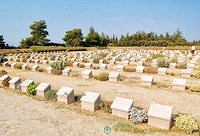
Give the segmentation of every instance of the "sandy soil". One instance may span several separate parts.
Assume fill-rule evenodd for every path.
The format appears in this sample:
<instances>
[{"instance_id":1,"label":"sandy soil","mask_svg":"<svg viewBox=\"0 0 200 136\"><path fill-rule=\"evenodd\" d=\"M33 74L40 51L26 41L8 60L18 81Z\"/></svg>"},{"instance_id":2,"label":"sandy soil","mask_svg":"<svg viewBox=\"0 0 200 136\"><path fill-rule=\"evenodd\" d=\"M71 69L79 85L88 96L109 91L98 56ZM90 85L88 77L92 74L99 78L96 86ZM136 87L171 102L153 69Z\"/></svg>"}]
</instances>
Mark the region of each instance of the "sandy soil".
<instances>
[{"instance_id":1,"label":"sandy soil","mask_svg":"<svg viewBox=\"0 0 200 136\"><path fill-rule=\"evenodd\" d=\"M0 88L0 135L4 136L7 135L11 136L34 135L46 135L50 136L61 135L67 135L74 136L81 135L85 136L90 135L92 136L97 135L105 135L103 131L104 127L108 125L111 125L109 121L98 118L97 117L84 115L67 109L57 109L55 105L42 101L33 100L31 97L26 96L22 96L4 89ZM60 76L44 73L27 71L8 68L0 67L0 70L5 69L11 77L18 76L23 79L31 79L37 82L46 82L51 84L53 89L59 89L63 86L71 87L75 89L75 93L76 95L84 93L86 91L93 91L101 93L103 99L110 100L114 100L115 96L119 96L134 99L134 105L144 107L147 112L149 107L152 102L154 102L174 106L174 113L182 112L186 113L190 113L194 115L199 121L200 117L200 112L199 103L200 95L192 93L192 94L186 92L158 89L154 88L152 89L148 88L136 87L132 85L128 85L119 83L104 82L92 79L88 80L83 79L78 77L74 77ZM115 132L113 131L111 135L117 135L115 136L126 135L131 135L130 133L120 132ZM155 133L151 135L162 135L164 134ZM178 135L174 133L169 134L170 135Z\"/></svg>"}]
</instances>

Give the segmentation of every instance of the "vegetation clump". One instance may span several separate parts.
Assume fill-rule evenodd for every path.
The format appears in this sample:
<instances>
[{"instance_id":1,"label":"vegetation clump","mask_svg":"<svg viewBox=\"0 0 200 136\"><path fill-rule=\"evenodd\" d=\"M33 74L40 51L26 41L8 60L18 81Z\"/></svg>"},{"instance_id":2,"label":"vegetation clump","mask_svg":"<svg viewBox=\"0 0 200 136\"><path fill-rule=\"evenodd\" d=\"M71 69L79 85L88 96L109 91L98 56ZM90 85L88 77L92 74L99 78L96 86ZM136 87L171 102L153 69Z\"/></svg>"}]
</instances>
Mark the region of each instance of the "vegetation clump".
<instances>
[{"instance_id":1,"label":"vegetation clump","mask_svg":"<svg viewBox=\"0 0 200 136\"><path fill-rule=\"evenodd\" d=\"M28 86L27 91L27 93L32 95L36 95L36 87L40 84L36 83L32 83Z\"/></svg>"},{"instance_id":2,"label":"vegetation clump","mask_svg":"<svg viewBox=\"0 0 200 136\"><path fill-rule=\"evenodd\" d=\"M98 78L98 80L103 81L107 81L108 79L109 73L105 72L101 72L103 73L99 73Z\"/></svg>"},{"instance_id":3,"label":"vegetation clump","mask_svg":"<svg viewBox=\"0 0 200 136\"><path fill-rule=\"evenodd\" d=\"M157 63L158 67L168 68L169 66L169 61L162 57L158 58L157 59Z\"/></svg>"},{"instance_id":4,"label":"vegetation clump","mask_svg":"<svg viewBox=\"0 0 200 136\"><path fill-rule=\"evenodd\" d=\"M112 113L111 104L112 106L112 101L104 101L106 100L102 101L101 102L99 105L101 110L102 110L107 113Z\"/></svg>"},{"instance_id":5,"label":"vegetation clump","mask_svg":"<svg viewBox=\"0 0 200 136\"><path fill-rule=\"evenodd\" d=\"M46 100L55 101L53 102L57 101L57 97L56 92L57 94L58 90L50 90L46 92L44 96Z\"/></svg>"},{"instance_id":6,"label":"vegetation clump","mask_svg":"<svg viewBox=\"0 0 200 136\"><path fill-rule=\"evenodd\" d=\"M197 122L192 115L185 114L181 114L181 113L176 116L174 120L175 120L175 126L180 129L190 134L194 132L193 131L199 130L198 129L198 124Z\"/></svg>"},{"instance_id":7,"label":"vegetation clump","mask_svg":"<svg viewBox=\"0 0 200 136\"><path fill-rule=\"evenodd\" d=\"M189 85L188 88L190 91L199 92L200 92L200 86L195 84L191 84L193 85Z\"/></svg>"},{"instance_id":8,"label":"vegetation clump","mask_svg":"<svg viewBox=\"0 0 200 136\"><path fill-rule=\"evenodd\" d=\"M59 75L62 74L62 70L67 66L67 63L63 61L59 61L61 62L54 62L50 65L52 68L52 73Z\"/></svg>"}]
</instances>

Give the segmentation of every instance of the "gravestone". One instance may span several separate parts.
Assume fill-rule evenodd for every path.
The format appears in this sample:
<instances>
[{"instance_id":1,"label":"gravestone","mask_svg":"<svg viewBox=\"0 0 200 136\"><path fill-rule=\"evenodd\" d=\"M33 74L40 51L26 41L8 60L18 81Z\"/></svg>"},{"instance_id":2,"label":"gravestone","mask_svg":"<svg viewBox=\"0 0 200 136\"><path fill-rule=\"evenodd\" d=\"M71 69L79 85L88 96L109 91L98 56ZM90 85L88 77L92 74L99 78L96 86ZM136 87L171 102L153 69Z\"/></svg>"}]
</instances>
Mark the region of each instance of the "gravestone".
<instances>
[{"instance_id":1,"label":"gravestone","mask_svg":"<svg viewBox=\"0 0 200 136\"><path fill-rule=\"evenodd\" d=\"M40 96L44 97L44 94L51 89L51 87L49 83L43 83L43 82L39 84L36 88L37 95Z\"/></svg>"},{"instance_id":2,"label":"gravestone","mask_svg":"<svg viewBox=\"0 0 200 136\"><path fill-rule=\"evenodd\" d=\"M21 86L21 90L24 92L27 92L27 89L29 85L34 83L34 81L32 80L27 79L23 82L22 82Z\"/></svg>"},{"instance_id":3,"label":"gravestone","mask_svg":"<svg viewBox=\"0 0 200 136\"><path fill-rule=\"evenodd\" d=\"M149 109L148 114L148 125L149 125L163 129L170 129L170 128L172 124L172 119L173 107L171 106L162 105L160 104L152 103Z\"/></svg>"},{"instance_id":4,"label":"gravestone","mask_svg":"<svg viewBox=\"0 0 200 136\"><path fill-rule=\"evenodd\" d=\"M92 78L92 71L90 70L84 70L82 73L82 78L87 79Z\"/></svg>"},{"instance_id":5,"label":"gravestone","mask_svg":"<svg viewBox=\"0 0 200 136\"><path fill-rule=\"evenodd\" d=\"M141 85L144 86L151 87L153 83L154 77L153 76L143 75L141 79Z\"/></svg>"},{"instance_id":6,"label":"gravestone","mask_svg":"<svg viewBox=\"0 0 200 136\"><path fill-rule=\"evenodd\" d=\"M135 102L131 99L124 98L118 97L116 97L111 106L112 111L112 115L124 118L128 120L129 118L129 111L133 105L134 103Z\"/></svg>"},{"instance_id":7,"label":"gravestone","mask_svg":"<svg viewBox=\"0 0 200 136\"><path fill-rule=\"evenodd\" d=\"M101 95L99 93L91 92L85 92L84 96L82 96L81 100L80 98L81 102L81 108L86 110L93 111L93 112L99 109L99 105L101 101L101 97L100 99Z\"/></svg>"},{"instance_id":8,"label":"gravestone","mask_svg":"<svg viewBox=\"0 0 200 136\"><path fill-rule=\"evenodd\" d=\"M120 73L116 72L111 72L108 77L109 77L109 81L113 82L117 82L120 81Z\"/></svg>"},{"instance_id":9,"label":"gravestone","mask_svg":"<svg viewBox=\"0 0 200 136\"><path fill-rule=\"evenodd\" d=\"M20 87L21 79L19 77L16 77L12 78L9 82L9 88L15 89L19 89Z\"/></svg>"},{"instance_id":10,"label":"gravestone","mask_svg":"<svg viewBox=\"0 0 200 136\"><path fill-rule=\"evenodd\" d=\"M56 93L57 97L57 100L61 102L65 102L67 104L73 103L74 101L74 89L73 88L63 87Z\"/></svg>"},{"instance_id":11,"label":"gravestone","mask_svg":"<svg viewBox=\"0 0 200 136\"><path fill-rule=\"evenodd\" d=\"M176 90L181 90L185 91L186 87L186 79L182 79L174 78L173 81L173 89Z\"/></svg>"}]
</instances>

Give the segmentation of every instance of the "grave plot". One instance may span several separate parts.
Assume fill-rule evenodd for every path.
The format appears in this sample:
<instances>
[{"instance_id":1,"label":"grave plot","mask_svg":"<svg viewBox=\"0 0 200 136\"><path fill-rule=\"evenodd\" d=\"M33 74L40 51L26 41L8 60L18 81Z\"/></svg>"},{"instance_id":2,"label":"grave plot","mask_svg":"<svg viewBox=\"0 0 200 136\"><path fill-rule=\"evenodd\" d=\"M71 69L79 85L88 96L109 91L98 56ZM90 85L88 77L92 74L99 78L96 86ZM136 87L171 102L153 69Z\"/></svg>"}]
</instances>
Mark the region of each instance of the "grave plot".
<instances>
[{"instance_id":1,"label":"grave plot","mask_svg":"<svg viewBox=\"0 0 200 136\"><path fill-rule=\"evenodd\" d=\"M99 109L99 105L101 100L100 95L99 93L89 92L85 92L84 96L82 96L81 101L81 108L86 110L93 111L93 112Z\"/></svg>"},{"instance_id":2,"label":"grave plot","mask_svg":"<svg viewBox=\"0 0 200 136\"><path fill-rule=\"evenodd\" d=\"M72 88L67 87L63 87L56 93L57 97L57 101L63 102L67 104L73 103L74 101L74 89Z\"/></svg>"},{"instance_id":3,"label":"grave plot","mask_svg":"<svg viewBox=\"0 0 200 136\"><path fill-rule=\"evenodd\" d=\"M133 105L134 101L133 100L119 97L116 97L111 106L112 110L112 115L113 115L124 118L128 120L129 118L129 111Z\"/></svg>"},{"instance_id":4,"label":"grave plot","mask_svg":"<svg viewBox=\"0 0 200 136\"><path fill-rule=\"evenodd\" d=\"M173 108L172 106L168 106L154 103L152 103L149 109L148 114L148 125L149 125L163 129L170 129L170 128L172 124L172 120Z\"/></svg>"}]
</instances>

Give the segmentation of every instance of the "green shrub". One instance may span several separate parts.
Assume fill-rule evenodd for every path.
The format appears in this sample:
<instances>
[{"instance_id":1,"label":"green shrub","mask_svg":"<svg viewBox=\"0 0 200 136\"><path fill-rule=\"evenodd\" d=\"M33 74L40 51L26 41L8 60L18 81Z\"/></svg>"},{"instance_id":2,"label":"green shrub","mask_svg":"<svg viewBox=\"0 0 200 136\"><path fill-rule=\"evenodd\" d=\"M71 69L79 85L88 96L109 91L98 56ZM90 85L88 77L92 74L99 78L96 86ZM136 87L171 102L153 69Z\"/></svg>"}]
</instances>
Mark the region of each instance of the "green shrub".
<instances>
[{"instance_id":1,"label":"green shrub","mask_svg":"<svg viewBox=\"0 0 200 136\"><path fill-rule=\"evenodd\" d=\"M107 81L108 79L109 73L105 72L101 72L103 73L99 73L98 78L98 80L103 81Z\"/></svg>"},{"instance_id":2,"label":"green shrub","mask_svg":"<svg viewBox=\"0 0 200 136\"><path fill-rule=\"evenodd\" d=\"M199 92L200 92L200 86L196 84L191 84L193 85L189 85L188 88L190 91Z\"/></svg>"},{"instance_id":3,"label":"green shrub","mask_svg":"<svg viewBox=\"0 0 200 136\"><path fill-rule=\"evenodd\" d=\"M38 71L40 72L44 72L46 70L43 68L39 68Z\"/></svg>"},{"instance_id":4,"label":"green shrub","mask_svg":"<svg viewBox=\"0 0 200 136\"><path fill-rule=\"evenodd\" d=\"M35 83L30 84L27 88L27 93L32 95L36 95L36 87L40 84L36 83L38 84Z\"/></svg>"},{"instance_id":5,"label":"green shrub","mask_svg":"<svg viewBox=\"0 0 200 136\"><path fill-rule=\"evenodd\" d=\"M1 70L0 73L0 77L4 75L7 75L7 72L5 70Z\"/></svg>"},{"instance_id":6,"label":"green shrub","mask_svg":"<svg viewBox=\"0 0 200 136\"><path fill-rule=\"evenodd\" d=\"M103 110L105 112L112 113L112 109L111 108L112 101L101 101L101 103L99 105L101 110Z\"/></svg>"},{"instance_id":7,"label":"green shrub","mask_svg":"<svg viewBox=\"0 0 200 136\"><path fill-rule=\"evenodd\" d=\"M200 77L200 71L198 71L194 73L193 76L194 77L199 79Z\"/></svg>"},{"instance_id":8,"label":"green shrub","mask_svg":"<svg viewBox=\"0 0 200 136\"><path fill-rule=\"evenodd\" d=\"M7 61L7 58L4 57L4 55L1 55L0 58L0 63L3 63Z\"/></svg>"},{"instance_id":9,"label":"green shrub","mask_svg":"<svg viewBox=\"0 0 200 136\"><path fill-rule=\"evenodd\" d=\"M57 101L57 94L56 96L57 90L50 90L46 92L44 96L46 100L55 101Z\"/></svg>"},{"instance_id":10,"label":"green shrub","mask_svg":"<svg viewBox=\"0 0 200 136\"><path fill-rule=\"evenodd\" d=\"M169 61L168 61L164 58L159 58L158 57L157 62L158 67L162 67L167 68L169 67Z\"/></svg>"},{"instance_id":11,"label":"green shrub","mask_svg":"<svg viewBox=\"0 0 200 136\"><path fill-rule=\"evenodd\" d=\"M63 61L59 61L61 62L55 62L50 65L53 69L59 70L63 70L67 65L68 64Z\"/></svg>"},{"instance_id":12,"label":"green shrub","mask_svg":"<svg viewBox=\"0 0 200 136\"><path fill-rule=\"evenodd\" d=\"M175 116L175 126L180 129L186 132L191 134L193 131L198 130L198 126L197 122L192 115L184 114L178 114L176 118Z\"/></svg>"},{"instance_id":13,"label":"green shrub","mask_svg":"<svg viewBox=\"0 0 200 136\"><path fill-rule=\"evenodd\" d=\"M23 64L17 63L15 66L16 69L21 69Z\"/></svg>"},{"instance_id":14,"label":"green shrub","mask_svg":"<svg viewBox=\"0 0 200 136\"><path fill-rule=\"evenodd\" d=\"M50 58L50 60L55 60L56 56L57 55L52 55Z\"/></svg>"},{"instance_id":15,"label":"green shrub","mask_svg":"<svg viewBox=\"0 0 200 136\"><path fill-rule=\"evenodd\" d=\"M67 51L65 50L72 51L86 51L87 49L83 47L70 47L56 46L31 46L30 49L32 52L40 52L55 51Z\"/></svg>"}]
</instances>

